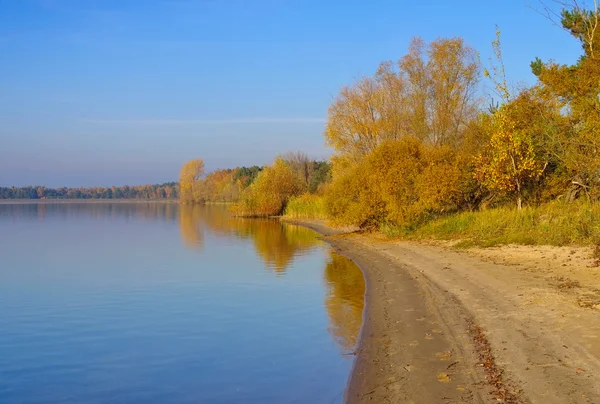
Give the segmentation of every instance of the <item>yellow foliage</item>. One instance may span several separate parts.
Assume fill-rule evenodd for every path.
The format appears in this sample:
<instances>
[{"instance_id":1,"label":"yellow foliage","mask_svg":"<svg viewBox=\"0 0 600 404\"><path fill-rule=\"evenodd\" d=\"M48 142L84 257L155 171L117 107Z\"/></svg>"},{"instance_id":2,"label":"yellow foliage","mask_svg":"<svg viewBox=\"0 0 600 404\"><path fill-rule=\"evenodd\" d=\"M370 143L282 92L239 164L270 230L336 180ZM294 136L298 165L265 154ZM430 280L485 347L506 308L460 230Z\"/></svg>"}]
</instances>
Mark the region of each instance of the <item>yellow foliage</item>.
<instances>
[{"instance_id":1,"label":"yellow foliage","mask_svg":"<svg viewBox=\"0 0 600 404\"><path fill-rule=\"evenodd\" d=\"M474 92L478 78L478 67L474 50L465 44L461 38L439 39L429 44L417 38L411 43L409 52L396 63L383 62L374 76L361 79L353 85L343 87L328 111L328 118L325 133L326 140L339 154L357 161L372 152L383 142L406 136L414 136L427 143L436 144L454 144L460 141L466 124L475 115L476 109Z\"/></svg>"},{"instance_id":2,"label":"yellow foliage","mask_svg":"<svg viewBox=\"0 0 600 404\"><path fill-rule=\"evenodd\" d=\"M224 170L216 170L206 175L206 177L197 181L193 185L193 190L194 200L196 203L217 202L228 202L237 200L240 193L240 184L234 180L235 171L231 169L226 169Z\"/></svg>"},{"instance_id":3,"label":"yellow foliage","mask_svg":"<svg viewBox=\"0 0 600 404\"><path fill-rule=\"evenodd\" d=\"M530 181L539 178L542 174L546 165L534 148L537 129L535 123L536 111L530 111L529 107L533 105L533 101L526 94L509 103L500 107L491 117L489 128L491 132L489 144L485 148L475 159L475 177L490 190L515 195L519 210L522 205L523 192Z\"/></svg>"},{"instance_id":4,"label":"yellow foliage","mask_svg":"<svg viewBox=\"0 0 600 404\"><path fill-rule=\"evenodd\" d=\"M306 188L305 181L298 173L293 171L289 166L282 158L278 157L274 162L272 166L267 167L261 171L254 183L243 192L239 202L232 206L232 211L238 215L249 216L265 216L278 215L282 213L291 197L301 194Z\"/></svg>"},{"instance_id":5,"label":"yellow foliage","mask_svg":"<svg viewBox=\"0 0 600 404\"><path fill-rule=\"evenodd\" d=\"M193 188L195 182L201 177L204 172L204 162L200 159L195 159L185 163L180 172L179 185L180 183L180 201L184 203L189 203L194 201L194 197Z\"/></svg>"},{"instance_id":6,"label":"yellow foliage","mask_svg":"<svg viewBox=\"0 0 600 404\"><path fill-rule=\"evenodd\" d=\"M362 161L349 170L339 171L334 162L334 174L333 181L326 193L327 208L333 222L342 225L357 225L361 227L376 227L384 223L406 226L414 225L432 215L440 214L457 209L460 197L462 172L456 162L457 157L453 149L447 146L426 145L420 140L410 137L384 142Z\"/></svg>"}]
</instances>

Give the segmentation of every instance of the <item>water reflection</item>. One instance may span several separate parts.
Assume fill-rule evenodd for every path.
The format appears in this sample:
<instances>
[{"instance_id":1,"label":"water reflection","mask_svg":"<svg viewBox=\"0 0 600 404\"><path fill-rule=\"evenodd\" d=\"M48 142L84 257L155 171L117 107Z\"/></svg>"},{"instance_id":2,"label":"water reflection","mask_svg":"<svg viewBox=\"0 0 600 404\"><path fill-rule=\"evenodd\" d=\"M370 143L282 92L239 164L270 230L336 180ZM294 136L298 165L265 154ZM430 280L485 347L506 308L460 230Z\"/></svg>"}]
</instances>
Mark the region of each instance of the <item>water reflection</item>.
<instances>
[{"instance_id":1,"label":"water reflection","mask_svg":"<svg viewBox=\"0 0 600 404\"><path fill-rule=\"evenodd\" d=\"M351 334L360 320L338 315L347 302L348 275L352 273L344 261L330 257L330 249L309 230L272 221L235 219L222 207L193 207L171 204L115 203L88 203L0 204L0 403L124 402L173 404L186 403L341 403L353 356L344 356L334 339L345 346L356 340ZM265 265L280 272L265 269Z\"/></svg>"},{"instance_id":2,"label":"water reflection","mask_svg":"<svg viewBox=\"0 0 600 404\"><path fill-rule=\"evenodd\" d=\"M284 274L296 259L323 245L313 231L300 226L284 224L277 220L236 218L228 212L226 206L193 206L168 203L129 203L93 202L81 203L75 202L63 203L40 203L4 204L0 206L0 218L9 218L10 222L28 218L36 220L52 221L88 219L103 221L109 218L127 222L132 221L153 222L157 220L179 223L179 231L183 244L190 250L206 252L207 239L222 238L224 242L231 237L251 241L255 253L268 268L279 274ZM352 351L355 347L360 333L364 300L365 284L361 270L351 261L330 250L328 259L323 264L323 278L326 288L325 305L328 316L328 331L344 352Z\"/></svg>"},{"instance_id":3,"label":"water reflection","mask_svg":"<svg viewBox=\"0 0 600 404\"><path fill-rule=\"evenodd\" d=\"M218 236L235 237L252 240L256 252L264 262L266 266L281 274L286 270L296 257L316 246L319 242L313 231L296 225L284 224L277 220L265 219L251 219L235 217L228 212L225 206L214 205L202 206L196 206L182 205L180 212L180 221L182 237L186 245L197 248L202 246L202 238L204 226L211 230L211 234Z\"/></svg>"},{"instance_id":4,"label":"water reflection","mask_svg":"<svg viewBox=\"0 0 600 404\"><path fill-rule=\"evenodd\" d=\"M158 220L177 221L178 204L166 202L116 202L108 200L106 201L91 201L85 202L71 201L23 202L0 203L0 215L18 219L22 218L43 220L50 218L57 220L88 218L102 220L118 218L128 220Z\"/></svg>"},{"instance_id":5,"label":"water reflection","mask_svg":"<svg viewBox=\"0 0 600 404\"><path fill-rule=\"evenodd\" d=\"M344 351L353 351L357 343L362 322L362 314L364 306L365 281L361 270L350 260L332 251L330 258L325 267L324 276L327 287L327 296L325 302L330 322L328 330Z\"/></svg>"},{"instance_id":6,"label":"water reflection","mask_svg":"<svg viewBox=\"0 0 600 404\"><path fill-rule=\"evenodd\" d=\"M204 230L202 226L203 221L202 218L202 211L195 206L187 205L181 205L179 210L180 212L179 216L181 236L185 245L193 249L202 250L204 243Z\"/></svg>"},{"instance_id":7,"label":"water reflection","mask_svg":"<svg viewBox=\"0 0 600 404\"><path fill-rule=\"evenodd\" d=\"M267 266L278 273L284 273L296 257L308 251L319 243L313 231L300 226L284 224L277 220L239 218L229 214L224 206L182 206L180 215L182 236L186 245L201 249L205 225L212 234L228 237L234 236L245 239L252 239L255 250ZM324 269L324 279L327 290L325 304L329 319L328 331L344 352L354 351L360 333L364 303L365 283L362 271L353 262L331 250Z\"/></svg>"}]
</instances>

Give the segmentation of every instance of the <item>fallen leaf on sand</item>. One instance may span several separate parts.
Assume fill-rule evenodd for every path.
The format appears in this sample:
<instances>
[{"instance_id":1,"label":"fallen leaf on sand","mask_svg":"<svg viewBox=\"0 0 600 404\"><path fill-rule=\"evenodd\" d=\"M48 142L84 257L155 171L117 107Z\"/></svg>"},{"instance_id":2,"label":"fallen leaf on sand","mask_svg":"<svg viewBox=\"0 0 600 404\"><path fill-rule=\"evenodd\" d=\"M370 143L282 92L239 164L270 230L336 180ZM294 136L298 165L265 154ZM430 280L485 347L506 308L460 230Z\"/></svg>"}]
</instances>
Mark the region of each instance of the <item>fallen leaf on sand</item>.
<instances>
[{"instance_id":1,"label":"fallen leaf on sand","mask_svg":"<svg viewBox=\"0 0 600 404\"><path fill-rule=\"evenodd\" d=\"M452 357L452 353L450 352L439 352L435 354L440 360L448 360Z\"/></svg>"},{"instance_id":2,"label":"fallen leaf on sand","mask_svg":"<svg viewBox=\"0 0 600 404\"><path fill-rule=\"evenodd\" d=\"M444 373L439 373L437 376L438 381L442 383L449 383L451 380L448 374Z\"/></svg>"}]
</instances>

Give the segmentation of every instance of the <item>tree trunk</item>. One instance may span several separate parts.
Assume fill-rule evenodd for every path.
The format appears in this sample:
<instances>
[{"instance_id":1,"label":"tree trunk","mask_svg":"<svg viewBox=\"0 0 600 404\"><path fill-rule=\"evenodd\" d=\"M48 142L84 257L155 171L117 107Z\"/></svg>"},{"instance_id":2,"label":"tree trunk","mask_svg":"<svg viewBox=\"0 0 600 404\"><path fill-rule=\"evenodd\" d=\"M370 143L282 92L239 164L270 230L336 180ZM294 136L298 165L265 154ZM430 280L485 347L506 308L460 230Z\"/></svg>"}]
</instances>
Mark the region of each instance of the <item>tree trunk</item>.
<instances>
[{"instance_id":1,"label":"tree trunk","mask_svg":"<svg viewBox=\"0 0 600 404\"><path fill-rule=\"evenodd\" d=\"M518 210L521 210L522 208L522 195L521 184L519 180L519 179L516 180L517 196L517 206Z\"/></svg>"}]
</instances>

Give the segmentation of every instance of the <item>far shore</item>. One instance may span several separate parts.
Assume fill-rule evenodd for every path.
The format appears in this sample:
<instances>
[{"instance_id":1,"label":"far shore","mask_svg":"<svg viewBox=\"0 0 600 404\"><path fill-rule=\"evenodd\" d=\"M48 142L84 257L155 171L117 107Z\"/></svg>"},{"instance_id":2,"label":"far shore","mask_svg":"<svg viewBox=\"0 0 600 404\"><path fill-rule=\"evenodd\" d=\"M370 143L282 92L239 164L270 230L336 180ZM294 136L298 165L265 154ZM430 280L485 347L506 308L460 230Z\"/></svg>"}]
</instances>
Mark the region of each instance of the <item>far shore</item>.
<instances>
[{"instance_id":1,"label":"far shore","mask_svg":"<svg viewBox=\"0 0 600 404\"><path fill-rule=\"evenodd\" d=\"M175 199L0 199L0 204L46 204L69 203L179 203L179 200Z\"/></svg>"},{"instance_id":2,"label":"far shore","mask_svg":"<svg viewBox=\"0 0 600 404\"><path fill-rule=\"evenodd\" d=\"M420 243L387 239L377 234L367 234L329 227L324 221L281 219L285 222L305 226L323 234L322 238L339 252L355 262L363 271L367 285L361 335L356 351L356 358L346 391L346 403L412 402L423 403L600 403L600 346L597 342L600 334L600 268L594 267L590 247L511 246L458 250L438 242Z\"/></svg>"}]
</instances>

